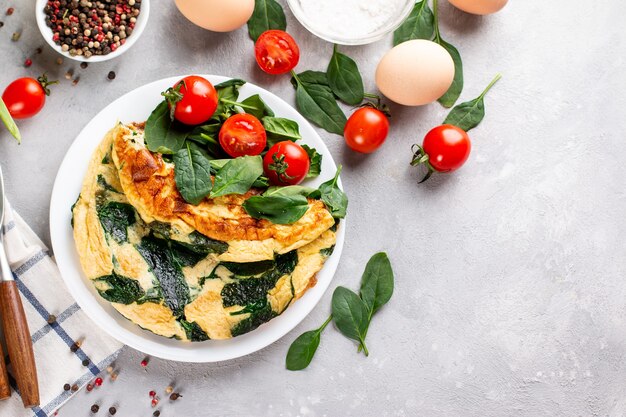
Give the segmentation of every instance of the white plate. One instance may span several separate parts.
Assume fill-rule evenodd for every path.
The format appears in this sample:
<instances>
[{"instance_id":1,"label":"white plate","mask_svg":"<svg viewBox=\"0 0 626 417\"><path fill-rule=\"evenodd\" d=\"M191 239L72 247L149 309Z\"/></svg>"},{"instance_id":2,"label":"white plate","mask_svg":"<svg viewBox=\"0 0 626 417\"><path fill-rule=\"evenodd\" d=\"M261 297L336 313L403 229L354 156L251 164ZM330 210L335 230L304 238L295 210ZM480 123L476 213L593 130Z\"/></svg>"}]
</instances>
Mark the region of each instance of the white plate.
<instances>
[{"instance_id":1,"label":"white plate","mask_svg":"<svg viewBox=\"0 0 626 417\"><path fill-rule=\"evenodd\" d=\"M148 84L126 94L109 105L88 123L70 147L61 165L53 188L50 213L51 238L56 260L62 276L72 295L86 314L105 331L121 342L147 354L166 359L188 362L212 362L226 360L250 354L271 344L286 334L302 321L319 301L332 280L341 255L345 234L345 220L341 223L334 252L317 275L318 283L283 313L250 333L230 339L188 343L155 335L128 321L105 300L101 298L90 281L83 274L75 247L71 225L71 207L78 197L91 155L106 133L119 120L123 122L144 121L162 99L160 93L177 82L183 76L164 79ZM336 166L329 151L320 137L308 122L291 106L275 95L248 82L240 90L241 99L258 93L277 115L297 121L303 138L302 142L314 147L323 155L322 171L318 178L308 181L307 185L315 187L333 177L336 171ZM203 75L213 83L217 84L229 78L219 76Z\"/></svg>"},{"instance_id":2,"label":"white plate","mask_svg":"<svg viewBox=\"0 0 626 417\"><path fill-rule=\"evenodd\" d=\"M94 55L88 58L82 55L71 56L68 52L64 52L61 48L61 46L56 44L52 39L53 35L52 29L46 25L45 21L46 17L44 10L47 0L37 0L35 5L36 21L39 29L46 42L56 51L60 54L70 59L81 62L101 62L109 60L119 56L129 50L142 34L147 24L150 10L150 0L142 0L142 5L135 26L131 35L127 37L127 41L116 50L106 55Z\"/></svg>"}]
</instances>

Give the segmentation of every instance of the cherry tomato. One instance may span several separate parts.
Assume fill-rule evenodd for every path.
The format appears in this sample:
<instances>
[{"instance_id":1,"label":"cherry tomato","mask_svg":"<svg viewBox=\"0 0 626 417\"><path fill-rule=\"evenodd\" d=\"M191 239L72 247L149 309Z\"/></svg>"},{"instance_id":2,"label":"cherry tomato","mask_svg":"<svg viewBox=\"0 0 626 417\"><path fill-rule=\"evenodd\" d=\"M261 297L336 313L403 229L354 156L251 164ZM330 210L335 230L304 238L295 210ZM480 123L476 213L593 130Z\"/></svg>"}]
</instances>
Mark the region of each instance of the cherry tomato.
<instances>
[{"instance_id":1,"label":"cherry tomato","mask_svg":"<svg viewBox=\"0 0 626 417\"><path fill-rule=\"evenodd\" d=\"M422 148L424 153L428 156L428 160L433 169L439 172L448 172L453 171L461 167L468 158L471 150L471 143L468 134L463 130L456 126L450 125L442 125L434 128L428 132L424 139Z\"/></svg>"},{"instance_id":2,"label":"cherry tomato","mask_svg":"<svg viewBox=\"0 0 626 417\"><path fill-rule=\"evenodd\" d=\"M295 185L301 183L308 173L310 166L310 160L306 151L302 146L290 141L284 141L276 144L270 148L264 158L264 170L271 183L275 185Z\"/></svg>"},{"instance_id":3,"label":"cherry tomato","mask_svg":"<svg viewBox=\"0 0 626 417\"><path fill-rule=\"evenodd\" d=\"M370 107L364 107L357 110L351 115L346 124L344 130L344 135L347 145L352 149L358 152L365 153L371 153L378 149L385 141L389 130L389 121L386 115L378 109Z\"/></svg>"},{"instance_id":4,"label":"cherry tomato","mask_svg":"<svg viewBox=\"0 0 626 417\"><path fill-rule=\"evenodd\" d=\"M2 99L5 103L11 115L14 119L22 119L32 117L41 111L44 106L46 100L46 96L50 93L47 86L56 82L48 82L45 75L37 79L27 77L18 79L9 84L2 95Z\"/></svg>"},{"instance_id":5,"label":"cherry tomato","mask_svg":"<svg viewBox=\"0 0 626 417\"><path fill-rule=\"evenodd\" d=\"M249 114L237 114L230 117L225 121L220 130L219 135L219 141L221 146L227 154L232 157L236 157L248 155L259 155L264 149L267 143L266 132L261 122L255 117Z\"/></svg>"},{"instance_id":6,"label":"cherry tomato","mask_svg":"<svg viewBox=\"0 0 626 417\"><path fill-rule=\"evenodd\" d=\"M256 60L260 68L265 72L271 74L282 74L290 71L298 64L300 56L299 48L294 39L286 32L279 30L268 30L260 35L255 44L255 54Z\"/></svg>"},{"instance_id":7,"label":"cherry tomato","mask_svg":"<svg viewBox=\"0 0 626 417\"><path fill-rule=\"evenodd\" d=\"M207 79L197 76L189 76L182 79L171 88L167 90L164 94L169 103L170 107L175 106L174 113L174 118L180 122L187 125L196 125L201 124L209 120L216 110L218 103L218 95L213 85Z\"/></svg>"}]
</instances>

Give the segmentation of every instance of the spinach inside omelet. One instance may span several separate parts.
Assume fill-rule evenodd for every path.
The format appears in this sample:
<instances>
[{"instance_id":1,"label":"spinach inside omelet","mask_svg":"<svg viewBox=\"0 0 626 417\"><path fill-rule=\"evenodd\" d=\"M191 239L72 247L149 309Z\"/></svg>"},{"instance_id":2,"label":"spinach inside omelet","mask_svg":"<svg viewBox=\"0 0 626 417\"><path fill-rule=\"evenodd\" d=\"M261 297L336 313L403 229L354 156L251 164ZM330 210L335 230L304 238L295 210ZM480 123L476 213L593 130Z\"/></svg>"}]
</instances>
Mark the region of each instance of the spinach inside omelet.
<instances>
[{"instance_id":1,"label":"spinach inside omelet","mask_svg":"<svg viewBox=\"0 0 626 417\"><path fill-rule=\"evenodd\" d=\"M143 145L142 126L118 125L108 133L93 155L79 198L72 210L75 242L84 272L93 283L101 296L130 321L156 334L186 341L201 341L211 339L226 339L251 331L280 314L317 282L315 276L334 249L336 225L324 217L323 228L318 220L315 225L319 230L311 235L311 227L300 225L280 225L280 235L288 241L290 227L307 238L280 245L276 243L278 234L236 232L245 238L223 240L215 239L199 231L189 222L173 218L176 211L168 211L168 216L159 216L159 207L153 206L148 214L146 207L151 203L144 192L139 200L130 201L127 193L132 185L132 193L152 176L161 176L171 162L161 160L162 170L124 186L120 178L130 167L132 179L133 160L113 156L115 140L126 140L139 147ZM230 222L245 224L250 220L236 208L250 195L255 195L253 190L237 201L225 199L218 208L207 205L215 203L208 199L203 210L217 225L216 216L226 216ZM274 248L269 257L266 250L258 251L261 241L264 248ZM274 225L257 223L254 227L268 229ZM193 212L194 219L201 217L203 212ZM316 210L313 200L309 211Z\"/></svg>"}]
</instances>

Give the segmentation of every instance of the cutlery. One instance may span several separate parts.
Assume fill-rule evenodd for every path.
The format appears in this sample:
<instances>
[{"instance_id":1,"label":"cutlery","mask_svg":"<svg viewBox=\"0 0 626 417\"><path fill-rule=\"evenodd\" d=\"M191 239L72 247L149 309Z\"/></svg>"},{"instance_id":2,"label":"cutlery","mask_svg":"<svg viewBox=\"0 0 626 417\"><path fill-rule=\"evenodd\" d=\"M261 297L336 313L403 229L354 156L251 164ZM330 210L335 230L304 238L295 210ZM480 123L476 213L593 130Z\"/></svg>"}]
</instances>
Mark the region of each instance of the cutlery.
<instances>
[{"instance_id":1,"label":"cutlery","mask_svg":"<svg viewBox=\"0 0 626 417\"><path fill-rule=\"evenodd\" d=\"M5 251L2 235L0 233L0 303L1 319L8 352L15 379L25 408L39 405L39 390L31 336L18 289L9 266ZM3 224L5 206L4 185L1 167L0 168L0 225Z\"/></svg>"}]
</instances>

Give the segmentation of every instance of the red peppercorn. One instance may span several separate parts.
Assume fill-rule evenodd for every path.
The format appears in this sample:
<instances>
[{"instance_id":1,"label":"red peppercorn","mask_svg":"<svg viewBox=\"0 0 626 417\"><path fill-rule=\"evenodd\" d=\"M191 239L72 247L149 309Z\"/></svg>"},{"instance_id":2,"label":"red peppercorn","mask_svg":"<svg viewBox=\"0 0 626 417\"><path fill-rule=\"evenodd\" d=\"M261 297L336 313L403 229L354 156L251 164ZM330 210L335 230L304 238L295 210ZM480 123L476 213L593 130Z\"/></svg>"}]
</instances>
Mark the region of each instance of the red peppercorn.
<instances>
[{"instance_id":1,"label":"red peppercorn","mask_svg":"<svg viewBox=\"0 0 626 417\"><path fill-rule=\"evenodd\" d=\"M11 15L14 13L14 9L15 8L11 7L7 9L6 14L10 16Z\"/></svg>"},{"instance_id":2,"label":"red peppercorn","mask_svg":"<svg viewBox=\"0 0 626 417\"><path fill-rule=\"evenodd\" d=\"M86 388L87 392L91 392L92 391L94 387L93 384L89 383L90 384L87 384Z\"/></svg>"},{"instance_id":3,"label":"red peppercorn","mask_svg":"<svg viewBox=\"0 0 626 417\"><path fill-rule=\"evenodd\" d=\"M24 63L24 66L28 68L29 67L32 65L32 60L29 58L27 58Z\"/></svg>"},{"instance_id":4,"label":"red peppercorn","mask_svg":"<svg viewBox=\"0 0 626 417\"><path fill-rule=\"evenodd\" d=\"M144 367L146 367L148 365L148 361L147 359L143 359L141 362L141 366Z\"/></svg>"},{"instance_id":5,"label":"red peppercorn","mask_svg":"<svg viewBox=\"0 0 626 417\"><path fill-rule=\"evenodd\" d=\"M151 405L153 408L157 406L159 402L159 401L158 397L154 397L151 402Z\"/></svg>"},{"instance_id":6,"label":"red peppercorn","mask_svg":"<svg viewBox=\"0 0 626 417\"><path fill-rule=\"evenodd\" d=\"M149 396L152 398L156 396L156 392L153 390L152 389L149 393Z\"/></svg>"},{"instance_id":7,"label":"red peppercorn","mask_svg":"<svg viewBox=\"0 0 626 417\"><path fill-rule=\"evenodd\" d=\"M97 387L98 385L98 387L102 385L103 381L104 380L100 377L96 378L94 382Z\"/></svg>"}]
</instances>

